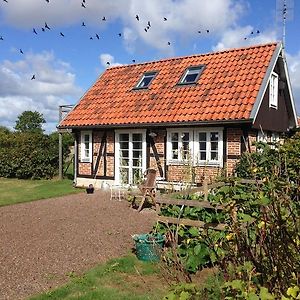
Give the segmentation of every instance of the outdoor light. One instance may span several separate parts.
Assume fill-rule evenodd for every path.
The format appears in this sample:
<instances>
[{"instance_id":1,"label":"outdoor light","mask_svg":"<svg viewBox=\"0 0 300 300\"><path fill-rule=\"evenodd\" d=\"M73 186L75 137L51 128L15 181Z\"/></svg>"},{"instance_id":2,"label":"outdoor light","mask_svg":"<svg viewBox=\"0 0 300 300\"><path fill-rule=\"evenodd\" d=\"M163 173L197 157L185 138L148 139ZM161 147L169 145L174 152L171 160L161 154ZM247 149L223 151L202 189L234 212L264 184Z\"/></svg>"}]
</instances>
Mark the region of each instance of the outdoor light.
<instances>
[{"instance_id":1,"label":"outdoor light","mask_svg":"<svg viewBox=\"0 0 300 300\"><path fill-rule=\"evenodd\" d=\"M149 136L153 138L157 136L158 135L154 132L150 132L149 135Z\"/></svg>"}]
</instances>

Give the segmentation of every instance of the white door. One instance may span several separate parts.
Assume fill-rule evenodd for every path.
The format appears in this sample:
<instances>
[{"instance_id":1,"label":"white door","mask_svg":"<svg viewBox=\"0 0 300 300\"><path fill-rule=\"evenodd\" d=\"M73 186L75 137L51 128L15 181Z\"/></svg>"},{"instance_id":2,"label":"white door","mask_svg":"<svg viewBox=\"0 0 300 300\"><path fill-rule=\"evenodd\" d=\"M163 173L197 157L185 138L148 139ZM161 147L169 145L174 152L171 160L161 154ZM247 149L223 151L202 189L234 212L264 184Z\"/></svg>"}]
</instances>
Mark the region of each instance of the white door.
<instances>
[{"instance_id":1,"label":"white door","mask_svg":"<svg viewBox=\"0 0 300 300\"><path fill-rule=\"evenodd\" d=\"M146 146L145 131L133 130L135 131L116 131L116 151L115 155L116 161L116 169L115 171L117 184L128 185L135 185L139 183L142 178L142 174L146 167Z\"/></svg>"}]
</instances>

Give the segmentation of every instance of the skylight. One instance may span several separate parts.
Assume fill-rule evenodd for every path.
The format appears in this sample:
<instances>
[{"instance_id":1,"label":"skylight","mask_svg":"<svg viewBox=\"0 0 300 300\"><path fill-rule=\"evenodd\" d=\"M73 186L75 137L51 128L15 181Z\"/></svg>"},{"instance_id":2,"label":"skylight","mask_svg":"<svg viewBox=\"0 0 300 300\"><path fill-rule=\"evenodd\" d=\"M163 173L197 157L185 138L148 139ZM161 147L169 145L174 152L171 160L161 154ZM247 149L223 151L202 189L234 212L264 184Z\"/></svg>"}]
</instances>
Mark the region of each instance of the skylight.
<instances>
[{"instance_id":1,"label":"skylight","mask_svg":"<svg viewBox=\"0 0 300 300\"><path fill-rule=\"evenodd\" d=\"M142 78L139 82L136 87L136 89L141 89L148 88L151 82L155 76L157 72L147 72L146 74L145 72Z\"/></svg>"},{"instance_id":2,"label":"skylight","mask_svg":"<svg viewBox=\"0 0 300 300\"><path fill-rule=\"evenodd\" d=\"M199 66L191 67L187 69L185 73L182 77L179 83L180 84L189 84L196 83L200 75L204 68L204 66L202 65Z\"/></svg>"}]
</instances>

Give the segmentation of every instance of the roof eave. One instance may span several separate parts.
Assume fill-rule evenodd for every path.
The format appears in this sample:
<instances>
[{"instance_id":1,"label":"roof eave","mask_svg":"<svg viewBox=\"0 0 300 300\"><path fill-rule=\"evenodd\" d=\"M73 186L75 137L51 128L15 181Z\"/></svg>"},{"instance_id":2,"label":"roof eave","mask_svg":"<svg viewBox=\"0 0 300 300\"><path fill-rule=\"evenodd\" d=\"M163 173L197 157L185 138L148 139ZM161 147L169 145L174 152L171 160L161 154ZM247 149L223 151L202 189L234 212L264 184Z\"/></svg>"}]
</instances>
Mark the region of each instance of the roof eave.
<instances>
[{"instance_id":1,"label":"roof eave","mask_svg":"<svg viewBox=\"0 0 300 300\"><path fill-rule=\"evenodd\" d=\"M237 120L233 120L203 121L181 122L172 122L150 123L142 123L120 124L112 124L96 125L74 126L57 126L58 131L64 130L67 129L96 129L119 128L136 128L157 127L177 127L200 126L220 126L221 124L226 125L252 124L253 120L251 119L239 119Z\"/></svg>"}]
</instances>

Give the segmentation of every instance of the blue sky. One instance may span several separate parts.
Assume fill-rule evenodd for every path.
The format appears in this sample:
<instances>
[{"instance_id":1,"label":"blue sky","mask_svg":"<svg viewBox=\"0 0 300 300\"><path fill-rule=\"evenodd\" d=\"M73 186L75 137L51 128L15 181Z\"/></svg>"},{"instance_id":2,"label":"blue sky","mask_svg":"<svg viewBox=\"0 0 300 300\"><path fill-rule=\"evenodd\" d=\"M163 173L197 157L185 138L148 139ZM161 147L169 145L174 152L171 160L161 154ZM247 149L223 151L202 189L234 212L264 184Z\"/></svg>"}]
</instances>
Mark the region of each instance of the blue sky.
<instances>
[{"instance_id":1,"label":"blue sky","mask_svg":"<svg viewBox=\"0 0 300 300\"><path fill-rule=\"evenodd\" d=\"M55 130L58 120L58 105L78 103L79 99L105 69L109 61L111 66L122 64L132 64L134 59L137 63L169 57L203 53L242 46L259 44L282 39L282 24L280 20L282 6L278 5L284 0L149 0L85 0L84 7L81 0L6 0L0 1L0 125L13 128L18 115L25 110L36 110L44 114L47 122L45 126L46 133ZM293 91L298 111L300 111L300 0L286 0L289 9L286 30L286 51ZM145 31L149 20L151 27ZM45 29L45 21L51 29ZM135 16L139 15L139 22ZM34 74L36 79L31 80ZM33 27L37 33L33 33ZM101 20L105 17L106 21Z\"/></svg>"}]
</instances>

